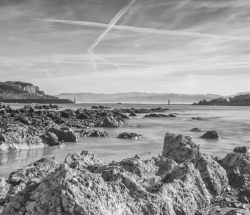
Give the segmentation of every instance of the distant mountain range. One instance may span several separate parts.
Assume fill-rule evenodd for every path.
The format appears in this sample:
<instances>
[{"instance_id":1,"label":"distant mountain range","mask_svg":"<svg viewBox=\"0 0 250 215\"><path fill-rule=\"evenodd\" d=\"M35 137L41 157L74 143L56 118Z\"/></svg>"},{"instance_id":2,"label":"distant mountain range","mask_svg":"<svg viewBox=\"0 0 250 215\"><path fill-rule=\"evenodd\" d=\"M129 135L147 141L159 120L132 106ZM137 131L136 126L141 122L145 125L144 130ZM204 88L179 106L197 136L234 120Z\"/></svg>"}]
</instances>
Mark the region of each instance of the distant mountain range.
<instances>
[{"instance_id":1,"label":"distant mountain range","mask_svg":"<svg viewBox=\"0 0 250 215\"><path fill-rule=\"evenodd\" d=\"M108 102L115 103L159 103L166 104L170 101L171 104L191 104L197 102L204 99L209 100L210 100L222 97L223 96L218 95L208 94L185 94L165 93L146 93L132 92L128 93L121 93L107 94L85 93L63 93L56 96L62 99L67 99L74 100L75 97L77 103L99 103L97 102L106 103L104 102L110 103Z\"/></svg>"}]
</instances>

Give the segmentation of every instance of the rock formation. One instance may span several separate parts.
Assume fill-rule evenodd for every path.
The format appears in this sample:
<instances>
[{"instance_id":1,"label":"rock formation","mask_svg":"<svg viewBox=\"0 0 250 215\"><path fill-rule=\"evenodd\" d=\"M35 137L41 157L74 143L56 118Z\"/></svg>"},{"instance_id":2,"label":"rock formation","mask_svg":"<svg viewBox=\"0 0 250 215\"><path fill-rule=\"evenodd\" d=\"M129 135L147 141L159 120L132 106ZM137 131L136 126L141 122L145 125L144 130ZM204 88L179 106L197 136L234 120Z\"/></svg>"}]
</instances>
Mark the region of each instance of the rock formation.
<instances>
[{"instance_id":1,"label":"rock formation","mask_svg":"<svg viewBox=\"0 0 250 215\"><path fill-rule=\"evenodd\" d=\"M207 131L203 136L202 134L201 138L206 139L219 139L220 137L217 131L213 130L214 131Z\"/></svg>"},{"instance_id":2,"label":"rock formation","mask_svg":"<svg viewBox=\"0 0 250 215\"><path fill-rule=\"evenodd\" d=\"M165 138L162 156L145 159L136 156L117 162L106 163L98 159L88 151L84 151L80 154L74 153L68 155L64 161L59 164L53 159L44 158L26 167L11 173L7 181L0 179L0 210L3 215L35 215L54 214L63 215L67 214L124 215L182 215L212 215L217 213L219 207L223 211L227 212L238 207L247 212L246 206L234 199L230 200L237 191L242 201L248 201L250 196L248 188L232 190L228 185L227 174L230 178L232 173L236 168L242 176L250 173L249 164L250 160L248 150L238 149L233 153L228 155L220 161L221 165L211 157L200 153L199 147L189 137L167 133Z\"/></svg>"},{"instance_id":3,"label":"rock formation","mask_svg":"<svg viewBox=\"0 0 250 215\"><path fill-rule=\"evenodd\" d=\"M119 134L118 138L125 139L132 139L137 140L142 138L142 135L136 133L132 133L124 132L120 134Z\"/></svg>"}]
</instances>

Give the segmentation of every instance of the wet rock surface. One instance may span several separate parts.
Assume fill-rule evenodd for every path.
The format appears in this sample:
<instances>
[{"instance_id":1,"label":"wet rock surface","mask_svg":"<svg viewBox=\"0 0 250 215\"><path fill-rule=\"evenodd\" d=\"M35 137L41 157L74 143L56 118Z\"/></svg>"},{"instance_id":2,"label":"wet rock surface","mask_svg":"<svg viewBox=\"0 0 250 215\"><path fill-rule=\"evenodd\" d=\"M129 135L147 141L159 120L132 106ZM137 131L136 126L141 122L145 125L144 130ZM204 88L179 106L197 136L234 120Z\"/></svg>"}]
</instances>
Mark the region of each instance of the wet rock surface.
<instances>
[{"instance_id":1,"label":"wet rock surface","mask_svg":"<svg viewBox=\"0 0 250 215\"><path fill-rule=\"evenodd\" d=\"M220 137L217 131L213 130L214 131L207 131L203 136L202 134L201 138L206 139L215 139L216 140L220 138Z\"/></svg>"},{"instance_id":2,"label":"wet rock surface","mask_svg":"<svg viewBox=\"0 0 250 215\"><path fill-rule=\"evenodd\" d=\"M142 135L136 133L132 133L124 132L120 134L119 134L118 138L125 139L131 139L138 140L142 138Z\"/></svg>"},{"instance_id":3,"label":"wet rock surface","mask_svg":"<svg viewBox=\"0 0 250 215\"><path fill-rule=\"evenodd\" d=\"M188 137L167 133L165 139L162 156L145 159L136 156L117 162L106 163L98 159L92 154L87 151L80 153L69 154L63 162L59 163L52 159L42 159L30 165L11 174L7 181L0 179L0 209L3 215L16 214L104 214L131 214L148 215L155 214L178 215L182 214L189 215L200 214L204 215L248 213L250 191L247 187L239 189L229 186L227 177L232 169L239 167L242 174L249 173L249 169L243 167L238 159L248 160L248 154L235 152L227 156L219 163L210 156L201 154L197 145ZM221 166L225 161L228 165Z\"/></svg>"},{"instance_id":4,"label":"wet rock surface","mask_svg":"<svg viewBox=\"0 0 250 215\"><path fill-rule=\"evenodd\" d=\"M227 170L227 172L230 184L235 187L241 188L245 188L249 186L250 186L250 155L249 151L247 147L244 147L240 148L235 148L233 153L231 153L225 156L221 161L222 166Z\"/></svg>"},{"instance_id":5,"label":"wet rock surface","mask_svg":"<svg viewBox=\"0 0 250 215\"><path fill-rule=\"evenodd\" d=\"M198 158L200 154L199 146L194 143L191 139L190 137L182 135L177 135L169 133L166 133L164 141L164 145L162 153L163 156L172 159L178 163L181 163L185 161L192 161L198 159Z\"/></svg>"},{"instance_id":6,"label":"wet rock surface","mask_svg":"<svg viewBox=\"0 0 250 215\"><path fill-rule=\"evenodd\" d=\"M80 136L85 137L107 137L111 136L110 134L105 131L100 130L96 129L86 129L88 130L83 130L80 132Z\"/></svg>"},{"instance_id":7,"label":"wet rock surface","mask_svg":"<svg viewBox=\"0 0 250 215\"><path fill-rule=\"evenodd\" d=\"M104 127L111 128L115 128L122 127L124 125L124 121L120 119L117 120L112 116L108 117L105 117L102 123L103 128Z\"/></svg>"},{"instance_id":8,"label":"wet rock surface","mask_svg":"<svg viewBox=\"0 0 250 215\"><path fill-rule=\"evenodd\" d=\"M202 132L202 129L196 128L194 128L189 131L194 132L198 132L196 133Z\"/></svg>"},{"instance_id":9,"label":"wet rock surface","mask_svg":"<svg viewBox=\"0 0 250 215\"><path fill-rule=\"evenodd\" d=\"M59 110L59 107L55 105L34 105L36 106L27 105L19 109L13 109L9 106L1 105L0 116L0 151L7 151L27 149L39 147L51 146L58 145L64 142L78 142L78 134L76 130L94 127L112 127L112 128L124 126L125 120L130 118L120 110L108 110L101 108L93 110L82 109L74 110L69 109ZM87 135L90 136L107 136L107 134L94 131Z\"/></svg>"},{"instance_id":10,"label":"wet rock surface","mask_svg":"<svg viewBox=\"0 0 250 215\"><path fill-rule=\"evenodd\" d=\"M152 114L148 114L143 117L146 118L171 118L176 117L176 116L172 114L166 115L168 114L164 114L150 113Z\"/></svg>"}]
</instances>

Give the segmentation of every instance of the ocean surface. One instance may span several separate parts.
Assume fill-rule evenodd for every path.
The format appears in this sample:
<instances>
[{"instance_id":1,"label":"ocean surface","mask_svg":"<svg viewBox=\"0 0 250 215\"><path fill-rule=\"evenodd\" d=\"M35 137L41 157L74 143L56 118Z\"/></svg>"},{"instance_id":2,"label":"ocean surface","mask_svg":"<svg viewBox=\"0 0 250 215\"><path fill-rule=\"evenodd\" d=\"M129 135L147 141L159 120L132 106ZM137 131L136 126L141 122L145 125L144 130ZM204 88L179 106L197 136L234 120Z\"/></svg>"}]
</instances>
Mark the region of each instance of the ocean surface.
<instances>
[{"instance_id":1,"label":"ocean surface","mask_svg":"<svg viewBox=\"0 0 250 215\"><path fill-rule=\"evenodd\" d=\"M48 147L44 148L19 151L8 153L0 153L0 177L7 177L10 173L31 163L43 157L54 157L59 161L63 161L68 153L79 153L83 150L87 150L96 155L96 157L105 161L120 160L137 154L142 157L147 157L156 156L162 152L165 133L168 132L187 135L192 137L194 142L200 145L202 153L223 157L227 153L231 152L236 146L250 146L250 107L236 107L214 106L171 105L150 104L101 104L112 107L131 107L142 108L165 107L170 109L167 114L173 113L178 116L175 118L155 119L143 118L144 114L137 115L137 117L127 121L127 125L123 128L111 129L104 129L113 136L106 138L83 138L77 143L66 143L60 146ZM199 137L204 133L194 133L189 131L195 127L202 129L204 132L208 130L217 130L221 136L220 140L204 140ZM122 140L116 137L122 132L135 132L144 136L139 140ZM76 104L72 105L61 105L62 108L67 108L76 109L80 107L89 108L95 104ZM202 117L204 120L193 120L192 117Z\"/></svg>"}]
</instances>

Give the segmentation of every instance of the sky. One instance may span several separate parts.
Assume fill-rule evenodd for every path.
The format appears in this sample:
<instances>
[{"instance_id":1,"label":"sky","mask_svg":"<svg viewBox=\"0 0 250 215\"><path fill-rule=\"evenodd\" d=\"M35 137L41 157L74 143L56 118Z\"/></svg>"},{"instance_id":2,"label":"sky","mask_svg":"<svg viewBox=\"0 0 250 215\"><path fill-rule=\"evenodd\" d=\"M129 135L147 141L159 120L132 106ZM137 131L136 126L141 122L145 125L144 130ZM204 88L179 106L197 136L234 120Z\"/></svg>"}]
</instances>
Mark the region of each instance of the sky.
<instances>
[{"instance_id":1,"label":"sky","mask_svg":"<svg viewBox=\"0 0 250 215\"><path fill-rule=\"evenodd\" d=\"M225 95L229 95L239 92L250 91L250 1L244 0L0 0L0 69L1 81L16 80L34 83L46 92L54 95L65 92L87 92L106 93L127 92L194 93L209 93Z\"/></svg>"}]
</instances>

